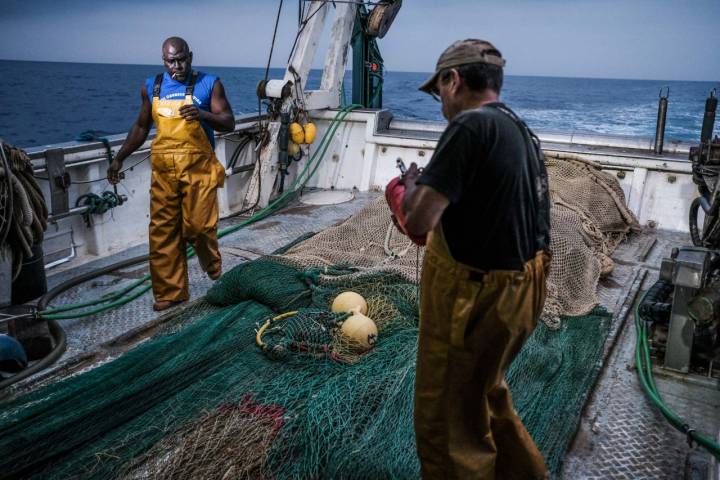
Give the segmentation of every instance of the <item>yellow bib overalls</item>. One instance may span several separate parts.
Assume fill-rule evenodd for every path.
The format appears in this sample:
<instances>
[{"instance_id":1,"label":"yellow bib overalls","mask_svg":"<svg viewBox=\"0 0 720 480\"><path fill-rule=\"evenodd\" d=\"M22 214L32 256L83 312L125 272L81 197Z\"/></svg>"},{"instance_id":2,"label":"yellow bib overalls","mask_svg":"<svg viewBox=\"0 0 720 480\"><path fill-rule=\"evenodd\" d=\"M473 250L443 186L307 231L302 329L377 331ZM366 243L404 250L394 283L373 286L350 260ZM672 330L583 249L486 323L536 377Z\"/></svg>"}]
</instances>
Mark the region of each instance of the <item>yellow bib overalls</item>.
<instances>
[{"instance_id":1,"label":"yellow bib overalls","mask_svg":"<svg viewBox=\"0 0 720 480\"><path fill-rule=\"evenodd\" d=\"M504 379L505 372L527 338L534 330L543 306L546 293L545 282L550 260L547 254L541 252L524 264L523 271L501 270L481 271L456 261L451 255L440 224L429 234L422 272L418 354L415 393L415 424L417 448L421 463L423 479L523 480L545 478L547 473L543 458L513 407L510 392Z\"/></svg>"},{"instance_id":2,"label":"yellow bib overalls","mask_svg":"<svg viewBox=\"0 0 720 480\"><path fill-rule=\"evenodd\" d=\"M149 256L153 290L156 301L183 301L189 298L186 248L188 243L194 247L203 271L211 275L221 271L221 260L218 248L217 232L218 210L216 190L224 185L224 169L216 157L208 138L199 121L187 121L178 113L181 106L193 103L192 96L196 73L194 73L182 100L163 100L159 98L161 76L156 79L152 102L152 116L157 129L157 134L151 145L151 158L152 172L150 192Z\"/></svg>"}]
</instances>

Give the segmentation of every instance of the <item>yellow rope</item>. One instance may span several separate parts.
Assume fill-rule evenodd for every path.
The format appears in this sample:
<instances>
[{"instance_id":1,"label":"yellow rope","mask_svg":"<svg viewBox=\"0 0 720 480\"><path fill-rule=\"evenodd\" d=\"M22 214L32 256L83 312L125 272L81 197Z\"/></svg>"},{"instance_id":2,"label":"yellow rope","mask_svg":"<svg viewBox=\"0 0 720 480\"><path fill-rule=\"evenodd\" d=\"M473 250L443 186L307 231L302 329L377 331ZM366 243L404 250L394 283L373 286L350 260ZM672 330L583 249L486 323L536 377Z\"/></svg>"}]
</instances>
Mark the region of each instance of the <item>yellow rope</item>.
<instances>
[{"instance_id":1,"label":"yellow rope","mask_svg":"<svg viewBox=\"0 0 720 480\"><path fill-rule=\"evenodd\" d=\"M297 315L298 311L294 311L290 312L287 312L267 320L263 326L257 331L256 338L256 344L260 347L264 349L266 345L262 342L262 337L265 332L269 326L273 323L292 316Z\"/></svg>"}]
</instances>

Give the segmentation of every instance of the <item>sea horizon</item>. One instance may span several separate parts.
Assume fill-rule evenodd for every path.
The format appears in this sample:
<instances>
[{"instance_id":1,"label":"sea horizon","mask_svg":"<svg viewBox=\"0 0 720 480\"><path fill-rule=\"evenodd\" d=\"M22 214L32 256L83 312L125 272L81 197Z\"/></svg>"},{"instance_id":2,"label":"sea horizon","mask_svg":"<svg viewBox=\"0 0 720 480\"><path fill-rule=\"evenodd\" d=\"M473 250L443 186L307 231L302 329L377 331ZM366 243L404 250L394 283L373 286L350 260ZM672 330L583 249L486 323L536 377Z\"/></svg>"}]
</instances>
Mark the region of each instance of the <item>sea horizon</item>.
<instances>
[{"instance_id":1,"label":"sea horizon","mask_svg":"<svg viewBox=\"0 0 720 480\"><path fill-rule=\"evenodd\" d=\"M0 86L6 97L0 105L0 136L9 143L26 148L70 141L84 131L96 130L108 135L126 133L135 121L140 103L140 91L145 81L163 70L162 64L66 62L27 60L0 60ZM698 141L707 95L713 88L720 89L719 82L636 79L614 79L533 75L506 75L500 98L534 129L543 132L593 134L653 138L655 134L659 90L667 86L671 87L665 140ZM444 122L439 103L417 89L431 73L387 70L384 77L383 108L389 109L397 119ZM196 68L216 75L221 79L235 116L257 113L256 85L264 75L264 67L232 67L197 65ZM319 88L321 70L311 70L306 89ZM345 72L345 101L350 102L352 73ZM276 78L284 73L284 67L272 67L270 76Z\"/></svg>"},{"instance_id":2,"label":"sea horizon","mask_svg":"<svg viewBox=\"0 0 720 480\"><path fill-rule=\"evenodd\" d=\"M633 81L662 82L672 82L717 83L720 89L720 80L699 79L701 80L677 79L618 77L584 76L569 76L534 74L524 74L506 73L505 76L512 77L545 78L572 79L602 80ZM156 66L163 68L162 63L124 63L102 62L88 62L45 60L38 60L10 59L0 58L0 62L46 63L59 64L100 65L127 66L139 66L143 67L152 66ZM264 70L266 66L211 65L198 64L193 66L196 68L212 69L213 68L239 68ZM404 70L398 70L389 68L386 64L384 69L388 72L431 75L432 71ZM271 70L285 69L285 66L270 66ZM352 68L348 64L347 72L352 72ZM313 71L320 71L320 67L312 68Z\"/></svg>"}]
</instances>

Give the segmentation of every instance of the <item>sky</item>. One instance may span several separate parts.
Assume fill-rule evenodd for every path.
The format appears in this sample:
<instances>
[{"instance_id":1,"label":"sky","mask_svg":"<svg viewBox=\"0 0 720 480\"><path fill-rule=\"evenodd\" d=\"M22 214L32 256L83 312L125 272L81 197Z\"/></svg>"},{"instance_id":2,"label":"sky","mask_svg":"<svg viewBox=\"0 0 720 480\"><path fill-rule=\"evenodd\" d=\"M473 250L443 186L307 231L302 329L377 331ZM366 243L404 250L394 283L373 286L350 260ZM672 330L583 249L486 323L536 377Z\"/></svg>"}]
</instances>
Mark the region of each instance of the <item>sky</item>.
<instances>
[{"instance_id":1,"label":"sky","mask_svg":"<svg viewBox=\"0 0 720 480\"><path fill-rule=\"evenodd\" d=\"M387 70L425 72L432 71L439 54L453 41L465 38L480 38L492 41L507 60L506 74L515 75L717 81L720 77L720 0L405 0L398 16L380 46ZM201 66L264 66L267 61L279 0L154 0L2 0L0 19L0 59L105 63L160 64L160 46L164 38L177 34L188 40L194 53L194 64ZM284 68L297 28L298 0L285 0L272 65ZM323 56L319 53L314 66L321 66Z\"/></svg>"}]
</instances>

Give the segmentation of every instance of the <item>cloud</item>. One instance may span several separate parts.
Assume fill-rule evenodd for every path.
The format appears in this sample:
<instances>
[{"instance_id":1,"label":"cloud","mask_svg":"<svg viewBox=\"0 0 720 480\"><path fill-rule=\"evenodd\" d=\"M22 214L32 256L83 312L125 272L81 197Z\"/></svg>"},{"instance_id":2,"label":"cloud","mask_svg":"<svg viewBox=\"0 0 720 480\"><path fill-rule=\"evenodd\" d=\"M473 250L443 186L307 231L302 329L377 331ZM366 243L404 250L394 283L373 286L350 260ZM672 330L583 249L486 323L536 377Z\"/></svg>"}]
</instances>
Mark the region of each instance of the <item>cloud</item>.
<instances>
[{"instance_id":1,"label":"cloud","mask_svg":"<svg viewBox=\"0 0 720 480\"><path fill-rule=\"evenodd\" d=\"M390 32L380 43L387 68L392 70L431 71L441 51L455 39L471 37L487 38L498 46L508 60L508 74L600 77L716 80L720 71L720 57L715 50L720 43L720 30L714 24L720 16L720 3L716 0L636 0L632 2L616 0L511 0L488 2L465 0L406 0ZM189 0L147 2L143 0L64 0L5 0L0 25L0 58L56 61L159 64L160 42L169 35L181 35L189 41L199 65L232 66L264 66L267 60L278 2L263 0L220 0L201 3ZM284 66L297 29L297 2L285 1L272 66ZM316 67L322 64L322 55L317 55Z\"/></svg>"}]
</instances>

